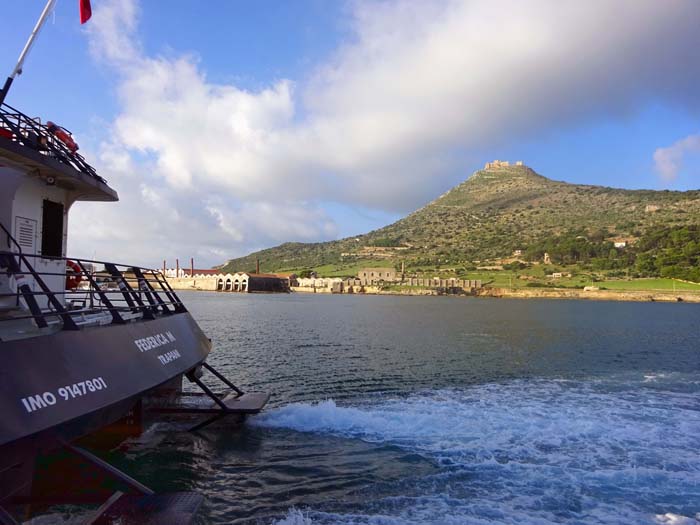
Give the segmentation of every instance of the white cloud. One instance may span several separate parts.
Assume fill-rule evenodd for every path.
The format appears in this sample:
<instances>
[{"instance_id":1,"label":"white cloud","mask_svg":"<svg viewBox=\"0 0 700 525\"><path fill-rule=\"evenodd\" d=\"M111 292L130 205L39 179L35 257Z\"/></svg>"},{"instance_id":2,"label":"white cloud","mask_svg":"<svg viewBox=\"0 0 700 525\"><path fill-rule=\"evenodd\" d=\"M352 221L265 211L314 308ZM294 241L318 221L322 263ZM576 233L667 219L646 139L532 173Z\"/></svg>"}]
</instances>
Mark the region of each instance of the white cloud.
<instances>
[{"instance_id":1,"label":"white cloud","mask_svg":"<svg viewBox=\"0 0 700 525\"><path fill-rule=\"evenodd\" d=\"M93 53L119 73L118 91L121 109L113 124L113 142L103 147L104 175L119 188L130 220L172 221L172 228L159 225L138 234L150 236L159 251L168 251L163 241L202 251L206 260L288 240L313 240L332 237L337 230L322 208L329 201L393 211L409 211L445 190L445 183L455 171L466 173L473 167L455 165L453 150L472 151L504 141L572 125L604 115L625 114L654 99L696 105L700 100L700 73L694 55L700 43L696 22L700 17L700 2L641 0L573 2L544 1L360 1L352 4L352 40L339 48L330 61L318 65L309 78L279 80L256 92L209 81L200 60L189 54L169 58L145 56L137 35L139 10L134 0L110 1L99 4L90 30Z\"/></svg>"},{"instance_id":2,"label":"white cloud","mask_svg":"<svg viewBox=\"0 0 700 525\"><path fill-rule=\"evenodd\" d=\"M122 1L113 1L101 3L95 11L91 22L85 27L91 38L91 50L93 57L99 60L105 60L124 65L140 60L140 52L138 41L134 36L138 22L138 7L134 0L126 0Z\"/></svg>"},{"instance_id":3,"label":"white cloud","mask_svg":"<svg viewBox=\"0 0 700 525\"><path fill-rule=\"evenodd\" d=\"M700 152L700 134L694 134L677 141L670 146L656 149L653 156L655 164L655 168L663 181L668 182L675 180L682 166L684 158L687 154Z\"/></svg>"}]
</instances>

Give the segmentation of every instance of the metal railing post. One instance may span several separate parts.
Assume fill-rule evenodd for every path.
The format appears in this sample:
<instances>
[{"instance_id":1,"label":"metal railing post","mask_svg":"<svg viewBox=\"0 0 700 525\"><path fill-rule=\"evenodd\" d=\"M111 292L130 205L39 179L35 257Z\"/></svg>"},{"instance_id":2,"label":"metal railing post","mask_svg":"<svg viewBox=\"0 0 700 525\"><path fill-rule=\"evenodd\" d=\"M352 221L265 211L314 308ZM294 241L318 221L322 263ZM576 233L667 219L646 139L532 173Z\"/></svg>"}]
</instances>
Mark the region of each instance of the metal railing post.
<instances>
[{"instance_id":1,"label":"metal railing post","mask_svg":"<svg viewBox=\"0 0 700 525\"><path fill-rule=\"evenodd\" d=\"M164 313L170 313L170 311L146 278L140 268L136 267L133 267L133 271L137 278L139 289L143 291L152 307L156 310L159 306ZM142 290L142 286L147 289Z\"/></svg>"},{"instance_id":2,"label":"metal railing post","mask_svg":"<svg viewBox=\"0 0 700 525\"><path fill-rule=\"evenodd\" d=\"M123 275L113 263L105 263L105 267L110 274L115 278L124 297L128 304L135 310L141 310L144 318L150 319L154 319L155 317L150 307L146 306L138 295L129 284Z\"/></svg>"},{"instance_id":3,"label":"metal railing post","mask_svg":"<svg viewBox=\"0 0 700 525\"><path fill-rule=\"evenodd\" d=\"M118 324L125 324L125 322L104 291L101 289L92 276L86 269L81 260L77 260L77 263L80 267L84 275L86 276L92 290L94 288L100 297L101 301L107 306L112 316L113 323ZM92 300L92 291L90 291L91 302Z\"/></svg>"},{"instance_id":4,"label":"metal railing post","mask_svg":"<svg viewBox=\"0 0 700 525\"><path fill-rule=\"evenodd\" d=\"M174 306L175 312L179 313L186 312L187 310L179 299L179 298L172 289L167 281L164 277L161 279L161 272L156 273L156 272L152 270L151 273L155 276L156 280L161 288L168 297L172 305Z\"/></svg>"},{"instance_id":5,"label":"metal railing post","mask_svg":"<svg viewBox=\"0 0 700 525\"><path fill-rule=\"evenodd\" d=\"M28 261L26 256L22 254L19 254L20 259L25 265L35 281L39 286L49 302L63 321L63 330L78 330L78 327L69 313L43 281ZM15 260L11 255L10 259ZM25 272L18 272L22 274Z\"/></svg>"}]
</instances>

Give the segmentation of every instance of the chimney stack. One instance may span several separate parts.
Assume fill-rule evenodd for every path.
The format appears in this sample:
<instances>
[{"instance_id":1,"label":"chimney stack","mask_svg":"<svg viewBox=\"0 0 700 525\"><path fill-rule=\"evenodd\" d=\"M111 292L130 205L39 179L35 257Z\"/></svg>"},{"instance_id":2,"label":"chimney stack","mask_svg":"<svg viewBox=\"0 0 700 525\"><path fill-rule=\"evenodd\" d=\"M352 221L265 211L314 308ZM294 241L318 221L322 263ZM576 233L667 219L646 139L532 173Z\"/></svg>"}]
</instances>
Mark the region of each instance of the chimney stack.
<instances>
[{"instance_id":1,"label":"chimney stack","mask_svg":"<svg viewBox=\"0 0 700 525\"><path fill-rule=\"evenodd\" d=\"M163 263L163 274L165 274L166 270L166 261L164 258Z\"/></svg>"},{"instance_id":2,"label":"chimney stack","mask_svg":"<svg viewBox=\"0 0 700 525\"><path fill-rule=\"evenodd\" d=\"M191 272L190 274L190 278L193 278L194 274L194 260L192 257L190 263L190 268Z\"/></svg>"},{"instance_id":3,"label":"chimney stack","mask_svg":"<svg viewBox=\"0 0 700 525\"><path fill-rule=\"evenodd\" d=\"M176 258L176 270L175 277L177 278L181 277L179 275L179 259Z\"/></svg>"},{"instance_id":4,"label":"chimney stack","mask_svg":"<svg viewBox=\"0 0 700 525\"><path fill-rule=\"evenodd\" d=\"M260 262L259 258L256 258L256 274L259 274L260 272Z\"/></svg>"}]
</instances>

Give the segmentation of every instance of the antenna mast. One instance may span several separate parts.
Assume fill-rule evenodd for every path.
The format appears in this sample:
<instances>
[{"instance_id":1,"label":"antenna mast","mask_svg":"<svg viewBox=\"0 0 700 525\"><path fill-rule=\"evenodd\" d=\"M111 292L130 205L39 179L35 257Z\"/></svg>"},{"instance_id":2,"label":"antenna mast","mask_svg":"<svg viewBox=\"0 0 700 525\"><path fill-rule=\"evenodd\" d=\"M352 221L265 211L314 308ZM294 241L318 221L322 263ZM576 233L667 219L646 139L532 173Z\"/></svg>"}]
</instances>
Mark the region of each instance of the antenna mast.
<instances>
[{"instance_id":1,"label":"antenna mast","mask_svg":"<svg viewBox=\"0 0 700 525\"><path fill-rule=\"evenodd\" d=\"M6 80L4 85L0 93L0 104L3 103L15 77L22 74L23 63L32 46L38 34L52 10L56 0L48 0L44 9L20 55L17 63L10 76Z\"/></svg>"}]
</instances>

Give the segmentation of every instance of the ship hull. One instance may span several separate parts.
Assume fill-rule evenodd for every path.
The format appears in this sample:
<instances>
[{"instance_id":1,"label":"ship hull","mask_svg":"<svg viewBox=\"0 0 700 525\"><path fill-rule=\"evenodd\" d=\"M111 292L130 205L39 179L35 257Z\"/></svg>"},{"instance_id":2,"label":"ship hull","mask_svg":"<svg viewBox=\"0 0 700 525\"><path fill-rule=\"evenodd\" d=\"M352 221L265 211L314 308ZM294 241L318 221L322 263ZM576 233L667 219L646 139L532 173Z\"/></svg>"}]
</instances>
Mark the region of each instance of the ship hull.
<instances>
[{"instance_id":1,"label":"ship hull","mask_svg":"<svg viewBox=\"0 0 700 525\"><path fill-rule=\"evenodd\" d=\"M8 474L40 454L98 430L122 417L143 397L157 392L162 395L179 384L177 379L203 362L210 351L210 343L189 313L183 312L150 320L91 328L0 343L2 363L0 370L0 473ZM4 498L0 485L0 502Z\"/></svg>"}]
</instances>

